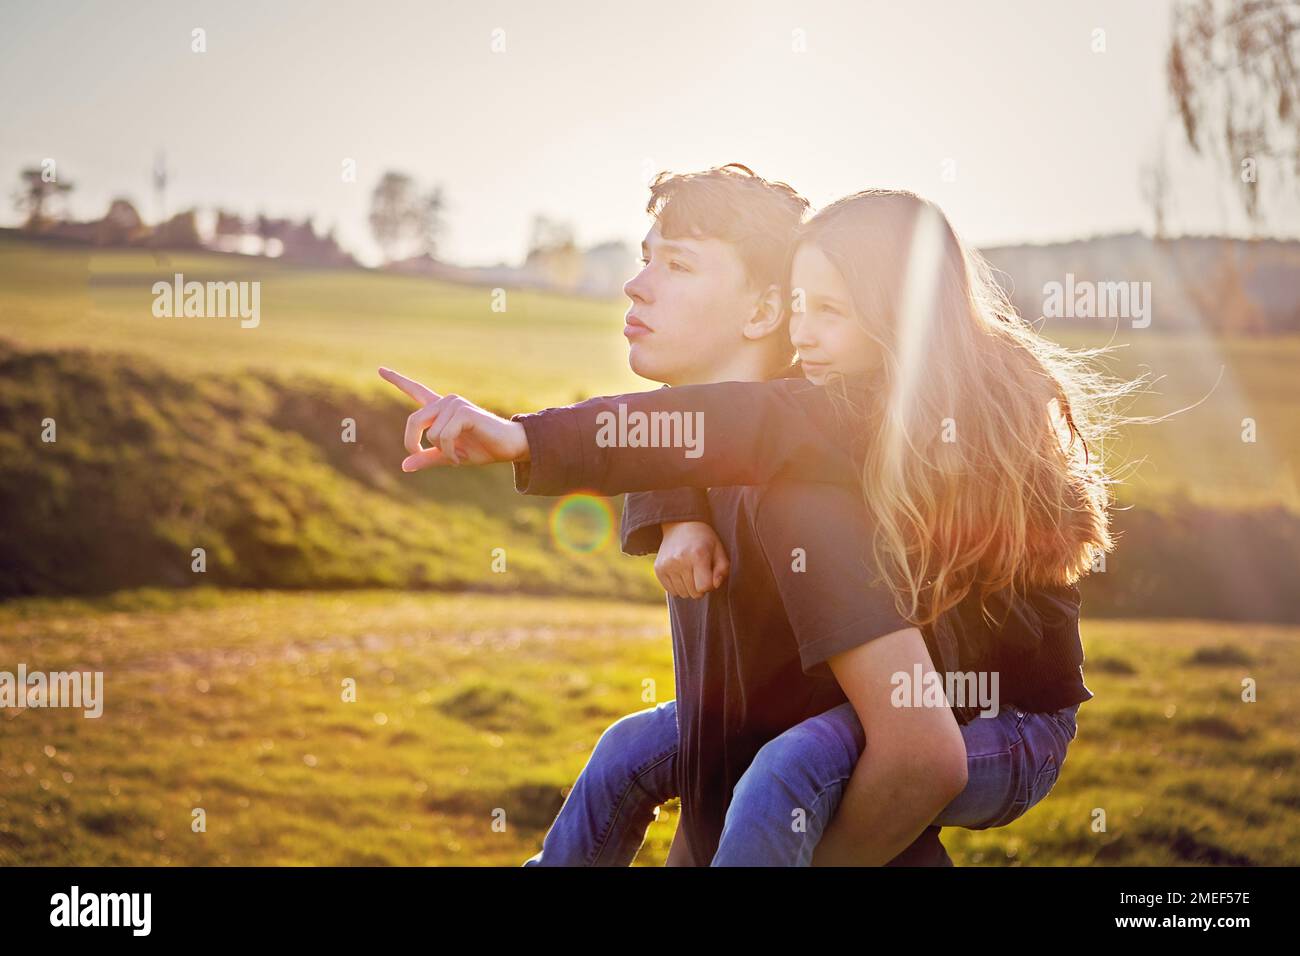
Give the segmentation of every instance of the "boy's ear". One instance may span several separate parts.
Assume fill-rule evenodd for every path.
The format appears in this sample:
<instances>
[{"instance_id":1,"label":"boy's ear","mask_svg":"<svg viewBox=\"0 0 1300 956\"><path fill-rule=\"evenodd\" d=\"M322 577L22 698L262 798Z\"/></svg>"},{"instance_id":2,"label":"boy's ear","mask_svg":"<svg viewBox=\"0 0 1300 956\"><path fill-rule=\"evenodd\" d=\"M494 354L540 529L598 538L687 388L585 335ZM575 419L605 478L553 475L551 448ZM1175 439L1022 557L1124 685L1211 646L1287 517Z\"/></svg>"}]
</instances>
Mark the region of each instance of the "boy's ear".
<instances>
[{"instance_id":1,"label":"boy's ear","mask_svg":"<svg viewBox=\"0 0 1300 956\"><path fill-rule=\"evenodd\" d=\"M758 299L753 313L747 320L743 329L744 336L751 340L758 340L783 330L783 305L780 287L774 284L768 286Z\"/></svg>"}]
</instances>

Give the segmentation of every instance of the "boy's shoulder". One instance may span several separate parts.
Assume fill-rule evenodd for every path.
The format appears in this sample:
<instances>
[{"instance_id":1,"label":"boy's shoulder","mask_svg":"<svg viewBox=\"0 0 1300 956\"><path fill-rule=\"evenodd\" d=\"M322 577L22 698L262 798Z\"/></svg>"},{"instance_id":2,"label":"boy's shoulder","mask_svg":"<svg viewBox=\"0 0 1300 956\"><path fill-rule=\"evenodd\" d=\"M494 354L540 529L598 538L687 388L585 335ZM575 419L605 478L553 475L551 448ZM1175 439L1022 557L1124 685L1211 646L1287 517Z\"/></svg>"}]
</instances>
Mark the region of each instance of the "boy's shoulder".
<instances>
[{"instance_id":1,"label":"boy's shoulder","mask_svg":"<svg viewBox=\"0 0 1300 956\"><path fill-rule=\"evenodd\" d=\"M745 487L742 493L742 500L760 538L773 537L784 539L805 535L810 544L818 544L828 538L863 540L872 525L860 486L839 481L816 481L782 475L765 484Z\"/></svg>"}]
</instances>

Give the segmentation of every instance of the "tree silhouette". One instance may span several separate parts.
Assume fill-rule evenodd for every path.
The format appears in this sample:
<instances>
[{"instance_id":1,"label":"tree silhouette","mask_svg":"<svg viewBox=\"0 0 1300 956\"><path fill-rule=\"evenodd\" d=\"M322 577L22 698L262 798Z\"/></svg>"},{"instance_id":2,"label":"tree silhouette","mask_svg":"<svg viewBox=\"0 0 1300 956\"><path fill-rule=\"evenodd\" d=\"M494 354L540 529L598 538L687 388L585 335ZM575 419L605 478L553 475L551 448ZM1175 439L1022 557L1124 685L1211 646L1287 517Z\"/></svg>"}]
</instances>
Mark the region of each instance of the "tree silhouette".
<instances>
[{"instance_id":1,"label":"tree silhouette","mask_svg":"<svg viewBox=\"0 0 1300 956\"><path fill-rule=\"evenodd\" d=\"M60 182L47 175L44 168L30 166L19 173L24 188L14 195L15 208L26 215L25 229L38 231L53 221L47 214L48 202L53 198L64 195L73 189L73 183Z\"/></svg>"},{"instance_id":2,"label":"tree silhouette","mask_svg":"<svg viewBox=\"0 0 1300 956\"><path fill-rule=\"evenodd\" d=\"M444 225L442 216L445 205L444 195L441 187L435 187L420 200L418 235L421 251L430 258L436 258L439 242L443 233Z\"/></svg>"},{"instance_id":3,"label":"tree silhouette","mask_svg":"<svg viewBox=\"0 0 1300 956\"><path fill-rule=\"evenodd\" d=\"M384 173L372 194L369 220L374 237L388 261L393 261L413 246L432 258L435 254L443 228L442 213L445 203L442 188L436 187L422 195L414 178L404 173L389 171Z\"/></svg>"},{"instance_id":4,"label":"tree silhouette","mask_svg":"<svg viewBox=\"0 0 1300 956\"><path fill-rule=\"evenodd\" d=\"M1173 27L1167 61L1167 79L1188 143L1195 152L1210 151L1232 170L1246 212L1253 222L1260 218L1259 174L1262 165L1279 174L1279 180L1294 180L1300 176L1300 4L1297 0L1179 0L1173 11Z\"/></svg>"}]
</instances>

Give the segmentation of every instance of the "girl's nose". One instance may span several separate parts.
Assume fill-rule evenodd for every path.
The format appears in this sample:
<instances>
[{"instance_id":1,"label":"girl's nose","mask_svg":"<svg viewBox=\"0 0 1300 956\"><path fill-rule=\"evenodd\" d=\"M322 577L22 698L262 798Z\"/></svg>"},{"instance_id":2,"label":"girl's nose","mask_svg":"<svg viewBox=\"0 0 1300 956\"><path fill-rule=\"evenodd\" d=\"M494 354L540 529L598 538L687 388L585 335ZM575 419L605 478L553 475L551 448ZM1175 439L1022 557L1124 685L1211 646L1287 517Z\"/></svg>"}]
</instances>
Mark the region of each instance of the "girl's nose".
<instances>
[{"instance_id":1,"label":"girl's nose","mask_svg":"<svg viewBox=\"0 0 1300 956\"><path fill-rule=\"evenodd\" d=\"M815 335L806 317L795 316L791 317L790 328L790 336L792 345L798 350L806 350L816 345Z\"/></svg>"}]
</instances>

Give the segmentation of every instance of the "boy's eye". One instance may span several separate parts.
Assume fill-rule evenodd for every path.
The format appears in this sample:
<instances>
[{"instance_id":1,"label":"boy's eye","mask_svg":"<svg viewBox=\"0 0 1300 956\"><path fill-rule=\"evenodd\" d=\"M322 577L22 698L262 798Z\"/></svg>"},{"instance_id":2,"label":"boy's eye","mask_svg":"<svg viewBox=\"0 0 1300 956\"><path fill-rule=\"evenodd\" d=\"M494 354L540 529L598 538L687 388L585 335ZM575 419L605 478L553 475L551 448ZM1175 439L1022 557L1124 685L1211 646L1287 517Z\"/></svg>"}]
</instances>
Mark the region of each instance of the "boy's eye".
<instances>
[{"instance_id":1,"label":"boy's eye","mask_svg":"<svg viewBox=\"0 0 1300 956\"><path fill-rule=\"evenodd\" d=\"M688 272L690 271L680 260L669 260L669 270L674 271ZM644 267L650 266L650 258L641 255L637 261Z\"/></svg>"}]
</instances>

